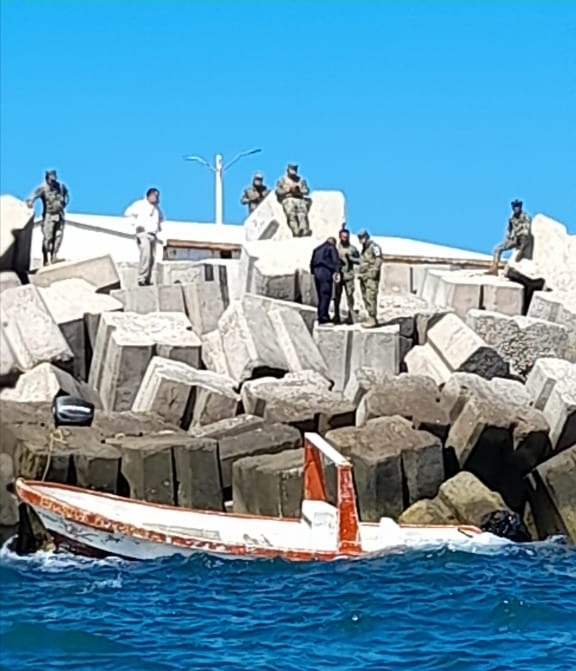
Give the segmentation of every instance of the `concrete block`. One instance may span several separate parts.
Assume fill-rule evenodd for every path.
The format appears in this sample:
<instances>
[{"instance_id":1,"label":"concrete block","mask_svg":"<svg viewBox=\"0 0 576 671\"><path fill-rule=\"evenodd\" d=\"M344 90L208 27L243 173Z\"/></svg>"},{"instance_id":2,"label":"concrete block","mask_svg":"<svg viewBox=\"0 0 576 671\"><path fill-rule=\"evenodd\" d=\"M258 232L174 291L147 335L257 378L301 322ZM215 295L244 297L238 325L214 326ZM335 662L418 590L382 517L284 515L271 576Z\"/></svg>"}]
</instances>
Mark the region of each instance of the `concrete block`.
<instances>
[{"instance_id":1,"label":"concrete block","mask_svg":"<svg viewBox=\"0 0 576 671\"><path fill-rule=\"evenodd\" d=\"M26 203L10 195L1 195L0 200L0 271L11 271L21 274L27 273L30 269L32 233L34 225L34 210L27 207Z\"/></svg>"},{"instance_id":2,"label":"concrete block","mask_svg":"<svg viewBox=\"0 0 576 671\"><path fill-rule=\"evenodd\" d=\"M7 289L15 288L21 286L21 282L17 274L11 271L2 271L0 274L0 294Z\"/></svg>"},{"instance_id":3,"label":"concrete block","mask_svg":"<svg viewBox=\"0 0 576 671\"><path fill-rule=\"evenodd\" d=\"M196 510L207 510L224 511L223 489L220 468L219 447L217 441L207 438L192 439L188 441L180 440L172 445L172 450L174 461L174 471L177 483L176 494L177 505Z\"/></svg>"},{"instance_id":4,"label":"concrete block","mask_svg":"<svg viewBox=\"0 0 576 671\"><path fill-rule=\"evenodd\" d=\"M15 288L8 289L2 293L1 306L5 337L9 342L21 370L30 370L40 363L47 362L52 363L64 369L71 369L73 364L73 354L70 348L37 288L31 285L26 285Z\"/></svg>"},{"instance_id":5,"label":"concrete block","mask_svg":"<svg viewBox=\"0 0 576 671\"><path fill-rule=\"evenodd\" d=\"M159 312L146 315L140 315L133 313L104 313L99 324L89 382L99 393L104 407L108 410L129 410L132 406L137 392L152 357L156 355L186 363L194 367L199 367L201 340L191 329L190 322L184 314L178 313Z\"/></svg>"},{"instance_id":6,"label":"concrete block","mask_svg":"<svg viewBox=\"0 0 576 671\"><path fill-rule=\"evenodd\" d=\"M200 370L178 361L174 361L160 357L153 357L149 364L132 405L132 410L136 412L154 412L167 421L186 429L191 425L209 424L235 415L240 398L234 389L234 382L229 378L210 371Z\"/></svg>"},{"instance_id":7,"label":"concrete block","mask_svg":"<svg viewBox=\"0 0 576 671\"><path fill-rule=\"evenodd\" d=\"M241 395L245 412L263 417L269 421L286 423L297 427L303 431L315 431L321 433L338 426L354 424L354 406L340 395L330 390L330 383L317 373L310 371L304 371L299 373L289 373L283 379L263 378L247 382L242 386Z\"/></svg>"},{"instance_id":8,"label":"concrete block","mask_svg":"<svg viewBox=\"0 0 576 671\"><path fill-rule=\"evenodd\" d=\"M410 294L412 291L412 277L411 266L406 263L400 263L384 262L381 267L381 271L379 287L379 295L392 294Z\"/></svg>"},{"instance_id":9,"label":"concrete block","mask_svg":"<svg viewBox=\"0 0 576 671\"><path fill-rule=\"evenodd\" d=\"M6 328L7 322L6 317L0 309L0 389L6 387L13 387L17 380L20 374L19 364L15 353L10 342L9 333Z\"/></svg>"},{"instance_id":10,"label":"concrete block","mask_svg":"<svg viewBox=\"0 0 576 671\"><path fill-rule=\"evenodd\" d=\"M120 290L130 290L138 287L138 262L126 262L116 261L115 263L120 279ZM158 264L155 265L152 270L151 280L152 284L157 284L157 270Z\"/></svg>"},{"instance_id":11,"label":"concrete block","mask_svg":"<svg viewBox=\"0 0 576 671\"><path fill-rule=\"evenodd\" d=\"M330 432L325 437L341 453L352 460L360 516L363 521L378 522L381 517L397 518L407 506L419 499L436 495L444 477L442 446L438 438L426 432L415 430L408 421L400 417L387 417L370 420L365 426L341 428Z\"/></svg>"},{"instance_id":12,"label":"concrete block","mask_svg":"<svg viewBox=\"0 0 576 671\"><path fill-rule=\"evenodd\" d=\"M141 314L148 314L152 312L185 312L184 296L180 285L172 286L164 286L153 285L149 286L137 286L130 289L121 289L110 292L110 295L120 303L125 311Z\"/></svg>"},{"instance_id":13,"label":"concrete block","mask_svg":"<svg viewBox=\"0 0 576 671\"><path fill-rule=\"evenodd\" d=\"M205 367L209 370L226 376L230 376L230 371L227 360L220 331L216 330L203 335L201 339L201 343L202 361Z\"/></svg>"},{"instance_id":14,"label":"concrete block","mask_svg":"<svg viewBox=\"0 0 576 671\"><path fill-rule=\"evenodd\" d=\"M383 371L368 367L362 367L352 371L344 389L343 394L344 398L357 406L368 391L374 387L384 383L390 378L389 374ZM358 422L358 415L355 420Z\"/></svg>"},{"instance_id":15,"label":"concrete block","mask_svg":"<svg viewBox=\"0 0 576 671\"><path fill-rule=\"evenodd\" d=\"M564 358L568 348L568 330L564 326L543 320L520 316L512 317L495 312L484 310L470 310L466 319L467 323L487 344L495 349L509 365L511 373L525 379L534 364L535 360L542 357L553 357Z\"/></svg>"},{"instance_id":16,"label":"concrete block","mask_svg":"<svg viewBox=\"0 0 576 671\"><path fill-rule=\"evenodd\" d=\"M100 293L107 293L112 290L120 287L120 276L111 255L106 255L100 257L78 261L71 261L61 262L38 269L35 273L30 276L30 280L36 287L48 287L54 282L73 278L85 280L95 287L96 291Z\"/></svg>"},{"instance_id":17,"label":"concrete block","mask_svg":"<svg viewBox=\"0 0 576 671\"><path fill-rule=\"evenodd\" d=\"M15 495L8 490L9 485L13 484L15 479L14 463L12 455L0 453L0 527L13 527L17 525L19 517L18 512L18 501Z\"/></svg>"},{"instance_id":18,"label":"concrete block","mask_svg":"<svg viewBox=\"0 0 576 671\"><path fill-rule=\"evenodd\" d=\"M235 514L251 514L275 517L300 518L303 492L303 472L304 450L300 448L287 450L274 454L264 454L241 458L233 464L233 482L232 487L234 495L233 508Z\"/></svg>"},{"instance_id":19,"label":"concrete block","mask_svg":"<svg viewBox=\"0 0 576 671\"><path fill-rule=\"evenodd\" d=\"M539 291L533 293L528 311L527 316L532 318L541 319L559 324L567 328L568 334L568 346L564 357L571 362L576 363L576 288L568 292L551 291Z\"/></svg>"},{"instance_id":20,"label":"concrete block","mask_svg":"<svg viewBox=\"0 0 576 671\"><path fill-rule=\"evenodd\" d=\"M330 327L316 324L314 330L314 340L320 352L328 366L329 379L334 382L334 391L343 392L350 377L351 371L364 367L372 368L393 376L399 372L400 360L400 329L399 325L389 326L383 326L371 329L365 329L358 325L345 325Z\"/></svg>"},{"instance_id":21,"label":"concrete block","mask_svg":"<svg viewBox=\"0 0 576 671\"><path fill-rule=\"evenodd\" d=\"M316 309L308 305L275 299L269 298L261 295L251 294L246 294L246 299L261 305L268 313L273 310L280 308L286 308L297 312L303 319L309 332L312 334L317 317L317 313Z\"/></svg>"},{"instance_id":22,"label":"concrete block","mask_svg":"<svg viewBox=\"0 0 576 671\"><path fill-rule=\"evenodd\" d=\"M534 407L542 411L550 426L550 440L555 450L560 451L576 443L576 364L554 358L537 359L526 381L526 388L533 400Z\"/></svg>"},{"instance_id":23,"label":"concrete block","mask_svg":"<svg viewBox=\"0 0 576 671\"><path fill-rule=\"evenodd\" d=\"M427 276L430 271L435 271L440 273L450 271L453 267L449 265L423 264L414 264L411 268L411 282L412 290L417 296L424 297L423 291ZM428 292L431 289L427 289Z\"/></svg>"},{"instance_id":24,"label":"concrete block","mask_svg":"<svg viewBox=\"0 0 576 671\"><path fill-rule=\"evenodd\" d=\"M480 307L487 311L492 311L511 316L521 315L523 311L524 299L524 287L518 283L498 277L487 275L482 276L482 298Z\"/></svg>"}]
</instances>

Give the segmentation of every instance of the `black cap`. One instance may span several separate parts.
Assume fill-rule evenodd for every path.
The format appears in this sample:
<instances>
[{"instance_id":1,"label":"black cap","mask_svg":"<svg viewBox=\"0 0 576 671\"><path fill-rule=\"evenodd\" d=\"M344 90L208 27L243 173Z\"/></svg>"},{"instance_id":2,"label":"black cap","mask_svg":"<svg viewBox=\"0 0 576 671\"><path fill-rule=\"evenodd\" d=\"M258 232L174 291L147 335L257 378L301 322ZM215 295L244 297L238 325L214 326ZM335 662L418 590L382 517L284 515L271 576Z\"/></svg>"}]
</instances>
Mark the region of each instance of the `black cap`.
<instances>
[{"instance_id":1,"label":"black cap","mask_svg":"<svg viewBox=\"0 0 576 671\"><path fill-rule=\"evenodd\" d=\"M52 169L51 170L47 170L45 173L45 177L47 178L50 177L57 178L57 174L56 170Z\"/></svg>"},{"instance_id":2,"label":"black cap","mask_svg":"<svg viewBox=\"0 0 576 671\"><path fill-rule=\"evenodd\" d=\"M297 172L298 170L298 166L299 165L290 163L290 164L287 165L287 170L292 170Z\"/></svg>"},{"instance_id":3,"label":"black cap","mask_svg":"<svg viewBox=\"0 0 576 671\"><path fill-rule=\"evenodd\" d=\"M521 200L517 199L516 199L512 201L511 205L513 208L517 207L521 207L523 206L523 202Z\"/></svg>"}]
</instances>

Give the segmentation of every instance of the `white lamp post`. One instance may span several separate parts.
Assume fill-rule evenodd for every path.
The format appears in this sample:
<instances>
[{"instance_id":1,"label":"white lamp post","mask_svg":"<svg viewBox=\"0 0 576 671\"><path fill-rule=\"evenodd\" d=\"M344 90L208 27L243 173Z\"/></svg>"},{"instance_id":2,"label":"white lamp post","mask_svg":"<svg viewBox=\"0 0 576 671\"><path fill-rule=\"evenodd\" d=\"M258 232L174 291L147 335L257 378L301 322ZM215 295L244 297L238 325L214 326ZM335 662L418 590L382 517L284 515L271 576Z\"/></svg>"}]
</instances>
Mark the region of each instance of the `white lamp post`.
<instances>
[{"instance_id":1,"label":"white lamp post","mask_svg":"<svg viewBox=\"0 0 576 671\"><path fill-rule=\"evenodd\" d=\"M223 175L225 171L242 158L261 152L261 148L257 148L238 153L230 162L224 165L222 154L216 154L213 166L204 157L192 155L185 156L184 160L198 163L208 168L214 173L215 179L214 195L215 199L215 223L219 225L223 224Z\"/></svg>"}]
</instances>

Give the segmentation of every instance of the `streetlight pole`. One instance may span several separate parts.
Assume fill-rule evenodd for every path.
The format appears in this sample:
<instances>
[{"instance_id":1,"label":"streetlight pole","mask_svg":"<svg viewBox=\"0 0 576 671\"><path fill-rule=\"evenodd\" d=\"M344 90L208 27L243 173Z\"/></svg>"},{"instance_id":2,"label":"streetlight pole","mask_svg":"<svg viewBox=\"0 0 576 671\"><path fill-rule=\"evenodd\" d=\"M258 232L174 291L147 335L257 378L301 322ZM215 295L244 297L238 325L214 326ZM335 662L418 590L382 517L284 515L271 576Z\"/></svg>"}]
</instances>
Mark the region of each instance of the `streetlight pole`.
<instances>
[{"instance_id":1,"label":"streetlight pole","mask_svg":"<svg viewBox=\"0 0 576 671\"><path fill-rule=\"evenodd\" d=\"M223 176L225 171L242 158L261 152L261 148L257 148L238 153L229 163L224 164L222 154L216 154L213 165L208 162L204 157L192 155L185 156L183 160L199 163L213 172L215 180L214 189L215 206L214 210L215 214L215 224L222 225L223 221Z\"/></svg>"}]
</instances>

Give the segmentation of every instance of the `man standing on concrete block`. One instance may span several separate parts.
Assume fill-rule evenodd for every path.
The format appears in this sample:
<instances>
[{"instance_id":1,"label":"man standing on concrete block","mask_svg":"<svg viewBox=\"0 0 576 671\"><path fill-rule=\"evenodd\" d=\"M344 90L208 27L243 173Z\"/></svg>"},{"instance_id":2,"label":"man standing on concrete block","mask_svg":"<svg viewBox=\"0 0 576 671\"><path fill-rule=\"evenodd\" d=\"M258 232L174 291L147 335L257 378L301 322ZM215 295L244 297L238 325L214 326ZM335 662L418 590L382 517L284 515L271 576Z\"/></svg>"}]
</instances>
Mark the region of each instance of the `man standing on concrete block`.
<instances>
[{"instance_id":1,"label":"man standing on concrete block","mask_svg":"<svg viewBox=\"0 0 576 671\"><path fill-rule=\"evenodd\" d=\"M251 214L266 197L270 193L270 189L264 184L263 179L264 179L262 173L257 172L254 176L252 184L245 189L240 200L242 204L248 206L248 213Z\"/></svg>"},{"instance_id":2,"label":"man standing on concrete block","mask_svg":"<svg viewBox=\"0 0 576 671\"><path fill-rule=\"evenodd\" d=\"M67 187L63 183L57 182L57 174L55 170L47 170L45 174L45 181L33 191L25 203L32 208L36 199L40 198L43 206L42 223L42 233L43 237L42 252L44 266L55 262L62 243L65 220L65 209L69 202L69 195Z\"/></svg>"},{"instance_id":3,"label":"man standing on concrete block","mask_svg":"<svg viewBox=\"0 0 576 671\"><path fill-rule=\"evenodd\" d=\"M337 250L341 261L341 281L334 284L334 323L337 324L341 323L340 312L340 304L343 291L346 297L348 312L347 323L352 325L354 310L354 293L355 269L360 261L360 256L359 252L350 242L350 235L344 224L339 233L339 241L337 246Z\"/></svg>"},{"instance_id":4,"label":"man standing on concrete block","mask_svg":"<svg viewBox=\"0 0 576 671\"><path fill-rule=\"evenodd\" d=\"M532 254L531 218L527 213L523 212L523 202L517 199L511 203L513 213L509 220L505 240L494 249L493 261L489 271L492 275L497 273L500 260L502 253L512 249L519 250L515 260L518 261L524 258L530 258Z\"/></svg>"},{"instance_id":5,"label":"man standing on concrete block","mask_svg":"<svg viewBox=\"0 0 576 671\"><path fill-rule=\"evenodd\" d=\"M309 188L305 179L298 175L298 166L295 164L288 164L286 174L278 180L275 190L278 201L282 206L287 220L288 225L294 237L306 237L311 235L311 231L308 218L308 213L311 202L309 196Z\"/></svg>"},{"instance_id":6,"label":"man standing on concrete block","mask_svg":"<svg viewBox=\"0 0 576 671\"><path fill-rule=\"evenodd\" d=\"M139 251L138 286L147 286L151 284L151 278L155 257L156 246L164 217L159 207L160 195L158 188L149 188L144 199L136 201L125 210L125 216L130 218L135 229L136 240Z\"/></svg>"},{"instance_id":7,"label":"man standing on concrete block","mask_svg":"<svg viewBox=\"0 0 576 671\"><path fill-rule=\"evenodd\" d=\"M318 246L313 252L310 264L310 271L314 278L318 301L318 323L321 325L331 323L329 312L330 303L332 299L333 284L338 284L341 280L340 270L341 268L341 262L336 247L336 240L333 238L328 238L326 242Z\"/></svg>"},{"instance_id":8,"label":"man standing on concrete block","mask_svg":"<svg viewBox=\"0 0 576 671\"><path fill-rule=\"evenodd\" d=\"M358 234L359 241L362 246L358 273L363 300L369 318L361 326L368 328L377 326L377 306L378 292L382 263L382 256L381 247L371 240L369 233L365 230L361 230Z\"/></svg>"}]
</instances>

